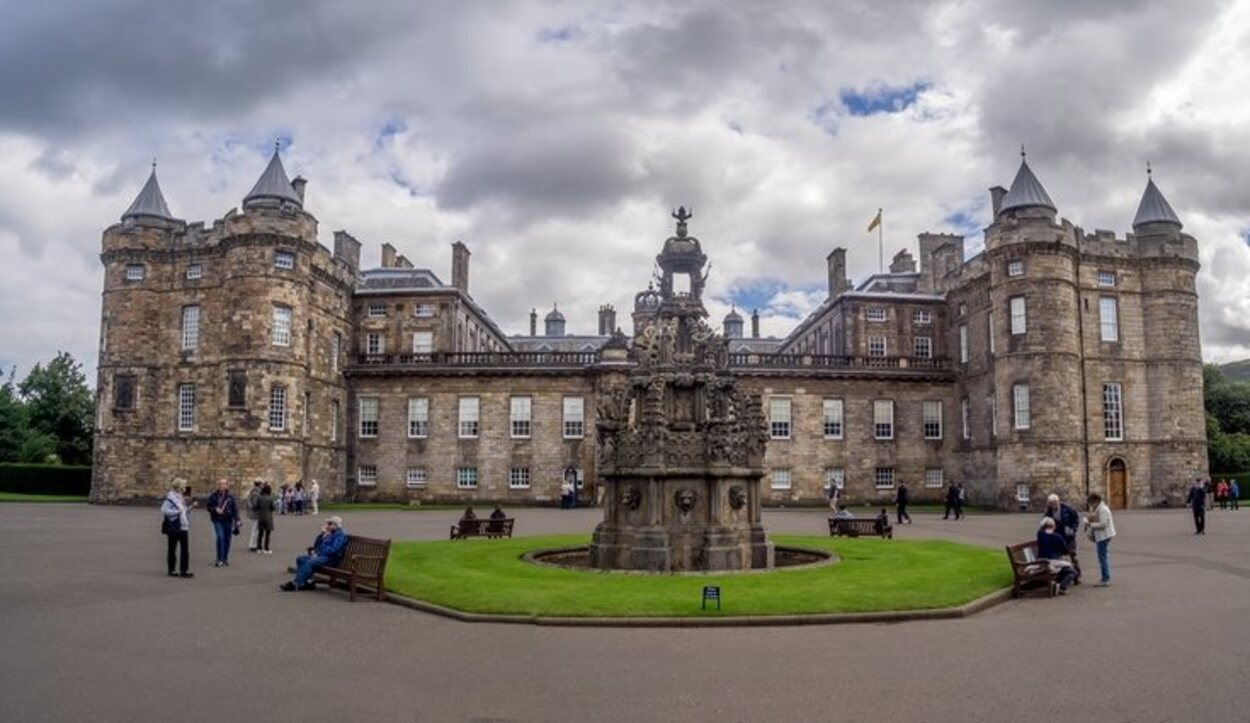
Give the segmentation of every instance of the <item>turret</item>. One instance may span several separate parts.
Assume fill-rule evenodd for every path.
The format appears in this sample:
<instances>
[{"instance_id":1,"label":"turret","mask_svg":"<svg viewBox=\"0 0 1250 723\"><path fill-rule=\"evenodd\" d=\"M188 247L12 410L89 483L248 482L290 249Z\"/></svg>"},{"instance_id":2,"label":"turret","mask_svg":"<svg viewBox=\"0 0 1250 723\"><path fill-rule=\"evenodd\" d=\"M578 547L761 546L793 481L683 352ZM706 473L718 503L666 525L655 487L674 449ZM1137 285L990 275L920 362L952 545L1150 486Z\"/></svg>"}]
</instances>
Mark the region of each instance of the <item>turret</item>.
<instances>
[{"instance_id":1,"label":"turret","mask_svg":"<svg viewBox=\"0 0 1250 723\"><path fill-rule=\"evenodd\" d=\"M266 168L250 192L244 197L243 206L245 210L261 207L280 207L289 203L302 210L303 205L301 196L293 186L287 175L280 158L278 144L275 142L275 149Z\"/></svg>"},{"instance_id":2,"label":"turret","mask_svg":"<svg viewBox=\"0 0 1250 723\"><path fill-rule=\"evenodd\" d=\"M553 309L545 317L545 336L556 337L565 335L565 325L566 321L564 316L558 309L557 305L553 304Z\"/></svg>"},{"instance_id":3,"label":"turret","mask_svg":"<svg viewBox=\"0 0 1250 723\"><path fill-rule=\"evenodd\" d=\"M1148 163L1147 168L1148 181L1136 213L1133 223L1134 233L1146 233L1160 227L1176 231L1182 230L1183 225L1171 206L1153 181L1151 168Z\"/></svg>"},{"instance_id":4,"label":"turret","mask_svg":"<svg viewBox=\"0 0 1250 723\"><path fill-rule=\"evenodd\" d=\"M724 336L727 338L743 338L744 319L733 307L730 312L725 316L723 322Z\"/></svg>"},{"instance_id":5,"label":"turret","mask_svg":"<svg viewBox=\"0 0 1250 723\"><path fill-rule=\"evenodd\" d=\"M1006 217L1015 217L1019 218L1030 217L1047 219L1053 223L1057 212L1055 205L1027 163L1025 151L1021 148L1021 164L1009 190L1002 198L996 216L1000 219Z\"/></svg>"},{"instance_id":6,"label":"turret","mask_svg":"<svg viewBox=\"0 0 1250 723\"><path fill-rule=\"evenodd\" d=\"M155 222L159 224L177 222L172 215L161 190L156 173L156 164L154 160L150 176L138 195L121 217L122 222L127 224L136 223Z\"/></svg>"}]
</instances>

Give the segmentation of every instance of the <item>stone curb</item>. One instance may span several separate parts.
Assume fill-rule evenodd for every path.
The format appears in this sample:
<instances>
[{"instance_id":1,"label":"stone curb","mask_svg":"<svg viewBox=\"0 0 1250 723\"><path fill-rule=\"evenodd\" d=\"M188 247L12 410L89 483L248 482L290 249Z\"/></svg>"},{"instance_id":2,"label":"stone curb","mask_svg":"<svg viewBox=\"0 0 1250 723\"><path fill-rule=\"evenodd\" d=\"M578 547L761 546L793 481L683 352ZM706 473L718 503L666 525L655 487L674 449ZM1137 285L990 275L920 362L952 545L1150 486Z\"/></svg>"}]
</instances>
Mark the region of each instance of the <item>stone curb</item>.
<instances>
[{"instance_id":1,"label":"stone curb","mask_svg":"<svg viewBox=\"0 0 1250 723\"><path fill-rule=\"evenodd\" d=\"M568 617L468 613L391 592L386 594L389 603L469 623L495 623L574 627L664 628L683 627L759 627L869 623L895 623L924 620L943 620L964 618L998 605L1010 599L1010 588L1005 588L960 606L948 608L908 611L888 611L864 613L831 613L827 614L706 617Z\"/></svg>"}]
</instances>

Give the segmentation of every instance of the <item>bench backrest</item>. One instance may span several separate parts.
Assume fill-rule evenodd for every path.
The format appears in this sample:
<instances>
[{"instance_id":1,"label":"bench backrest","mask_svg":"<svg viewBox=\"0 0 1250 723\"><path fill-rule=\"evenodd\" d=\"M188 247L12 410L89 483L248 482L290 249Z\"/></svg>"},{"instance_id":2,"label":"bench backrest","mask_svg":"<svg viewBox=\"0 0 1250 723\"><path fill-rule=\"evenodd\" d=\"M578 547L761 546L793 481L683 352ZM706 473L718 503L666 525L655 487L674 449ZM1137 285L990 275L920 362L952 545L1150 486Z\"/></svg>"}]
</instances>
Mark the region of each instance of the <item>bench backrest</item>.
<instances>
[{"instance_id":1,"label":"bench backrest","mask_svg":"<svg viewBox=\"0 0 1250 723\"><path fill-rule=\"evenodd\" d=\"M383 575L391 541L380 539L349 535L344 553L342 565L347 566L352 565L353 557L377 557L382 559L360 559L355 562L355 568L357 572L367 575Z\"/></svg>"},{"instance_id":2,"label":"bench backrest","mask_svg":"<svg viewBox=\"0 0 1250 723\"><path fill-rule=\"evenodd\" d=\"M514 524L514 518L501 518L487 521L486 531L490 533L502 533L511 532Z\"/></svg>"},{"instance_id":3,"label":"bench backrest","mask_svg":"<svg viewBox=\"0 0 1250 723\"><path fill-rule=\"evenodd\" d=\"M1038 552L1038 546L1036 541L1026 542L1008 546L1006 549L1013 566L1026 566L1035 563L1039 561Z\"/></svg>"}]
</instances>

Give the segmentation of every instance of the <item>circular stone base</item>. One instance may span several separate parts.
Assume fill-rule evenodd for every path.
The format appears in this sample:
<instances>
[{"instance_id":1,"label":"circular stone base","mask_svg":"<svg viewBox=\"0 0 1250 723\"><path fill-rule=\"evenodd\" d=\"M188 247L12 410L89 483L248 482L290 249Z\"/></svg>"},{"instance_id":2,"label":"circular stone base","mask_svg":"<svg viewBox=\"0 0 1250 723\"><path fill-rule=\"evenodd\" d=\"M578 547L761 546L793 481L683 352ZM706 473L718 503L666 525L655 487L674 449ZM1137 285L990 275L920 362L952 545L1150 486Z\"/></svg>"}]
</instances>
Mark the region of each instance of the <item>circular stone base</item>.
<instances>
[{"instance_id":1,"label":"circular stone base","mask_svg":"<svg viewBox=\"0 0 1250 723\"><path fill-rule=\"evenodd\" d=\"M526 562L543 566L598 573L670 576L679 575L696 575L756 574L791 569L802 569L819 567L835 563L838 558L830 552L824 550L777 545L774 549L775 567L765 569L692 571L657 572L644 570L607 570L590 567L590 546L582 546L534 550L526 553L521 557Z\"/></svg>"}]
</instances>

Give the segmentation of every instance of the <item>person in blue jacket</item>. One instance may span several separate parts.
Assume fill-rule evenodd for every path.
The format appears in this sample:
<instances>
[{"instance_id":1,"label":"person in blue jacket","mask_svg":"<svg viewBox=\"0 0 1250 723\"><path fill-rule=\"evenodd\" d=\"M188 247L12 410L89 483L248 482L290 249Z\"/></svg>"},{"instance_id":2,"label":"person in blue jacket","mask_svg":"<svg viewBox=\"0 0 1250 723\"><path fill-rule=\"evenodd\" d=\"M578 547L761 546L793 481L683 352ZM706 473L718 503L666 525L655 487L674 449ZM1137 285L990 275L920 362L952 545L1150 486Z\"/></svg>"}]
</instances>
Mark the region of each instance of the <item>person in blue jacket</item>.
<instances>
[{"instance_id":1,"label":"person in blue jacket","mask_svg":"<svg viewBox=\"0 0 1250 723\"><path fill-rule=\"evenodd\" d=\"M310 554L297 557L297 571L293 580L279 586L282 591L311 590L315 587L310 578L319 567L336 567L340 562L347 543L347 536L342 525L342 519L338 516L332 516L326 520L320 533L309 550Z\"/></svg>"},{"instance_id":2,"label":"person in blue jacket","mask_svg":"<svg viewBox=\"0 0 1250 723\"><path fill-rule=\"evenodd\" d=\"M1044 516L1055 520L1057 533L1061 535L1067 547L1072 564L1076 574L1075 584L1080 584L1081 570L1077 555L1077 541L1081 523L1080 514L1068 504L1062 502L1057 494L1050 494L1047 499L1047 507Z\"/></svg>"},{"instance_id":3,"label":"person in blue jacket","mask_svg":"<svg viewBox=\"0 0 1250 723\"><path fill-rule=\"evenodd\" d=\"M1062 535L1057 532L1055 520L1050 517L1043 517L1037 534L1038 558L1046 561L1050 570L1056 577L1057 592L1062 595L1066 595L1068 589L1076 577L1076 573L1070 562L1064 559L1069 553L1068 547Z\"/></svg>"},{"instance_id":4,"label":"person in blue jacket","mask_svg":"<svg viewBox=\"0 0 1250 723\"><path fill-rule=\"evenodd\" d=\"M228 481L223 478L217 480L215 491L209 495L205 505L209 513L216 537L216 567L228 566L232 535L238 534L240 519L237 501L230 490Z\"/></svg>"}]
</instances>

